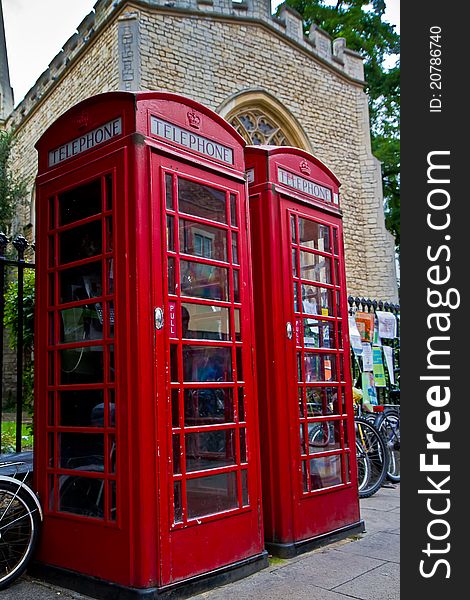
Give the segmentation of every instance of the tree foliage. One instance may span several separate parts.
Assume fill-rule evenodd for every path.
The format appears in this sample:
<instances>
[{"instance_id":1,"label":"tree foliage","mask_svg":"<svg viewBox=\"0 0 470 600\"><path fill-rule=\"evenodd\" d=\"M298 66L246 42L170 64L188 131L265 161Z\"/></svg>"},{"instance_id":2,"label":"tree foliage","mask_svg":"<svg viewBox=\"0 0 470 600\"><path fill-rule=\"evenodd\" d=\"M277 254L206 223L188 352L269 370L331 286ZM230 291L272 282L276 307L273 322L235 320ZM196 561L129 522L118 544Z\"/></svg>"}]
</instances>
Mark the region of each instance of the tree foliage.
<instances>
[{"instance_id":1,"label":"tree foliage","mask_svg":"<svg viewBox=\"0 0 470 600\"><path fill-rule=\"evenodd\" d=\"M349 48L360 53L364 59L365 78L367 83L366 91L369 98L369 107L373 153L383 164L384 193L386 222L388 229L393 233L398 249L400 242L400 180L399 176L400 160L399 130L400 122L399 114L400 104L400 66L398 60L394 67L387 69L384 64L386 57L399 54L400 46L400 38L393 26L383 20L386 4L385 0L339 0L333 5L325 0L286 0L286 4L298 11L303 16L305 32L315 24L335 38L344 37Z\"/></svg>"},{"instance_id":2,"label":"tree foliage","mask_svg":"<svg viewBox=\"0 0 470 600\"><path fill-rule=\"evenodd\" d=\"M24 178L16 176L12 171L10 165L10 159L13 142L14 141L13 132L3 131L0 131L0 230L6 231L9 227L16 208L18 204L24 197L27 191L27 184Z\"/></svg>"}]
</instances>

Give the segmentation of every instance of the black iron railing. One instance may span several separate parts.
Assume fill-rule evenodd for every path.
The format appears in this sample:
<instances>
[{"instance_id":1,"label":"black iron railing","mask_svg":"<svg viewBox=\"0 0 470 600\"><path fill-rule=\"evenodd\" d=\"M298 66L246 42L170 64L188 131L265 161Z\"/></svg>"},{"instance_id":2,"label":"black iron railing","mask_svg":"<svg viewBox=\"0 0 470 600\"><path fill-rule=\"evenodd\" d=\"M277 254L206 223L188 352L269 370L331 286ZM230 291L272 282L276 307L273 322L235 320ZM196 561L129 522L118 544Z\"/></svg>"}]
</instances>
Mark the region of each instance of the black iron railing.
<instances>
[{"instance_id":1,"label":"black iron railing","mask_svg":"<svg viewBox=\"0 0 470 600\"><path fill-rule=\"evenodd\" d=\"M16 339L13 344L16 354L16 390L15 399L16 427L15 446L16 452L21 452L22 446L23 405L24 391L24 383L23 379L26 349L24 343L25 320L24 307L24 280L25 270L35 269L35 264L24 258L28 250L28 255L34 253L34 244L30 244L23 236L18 235L11 241L4 233L0 232L0 370L2 381L0 388L0 424L3 423L3 411L5 382L4 364L5 354L9 349L5 347L5 329L4 325L5 309L5 298L9 283L15 281L17 282L16 317L17 324L16 331ZM1 428L0 430L0 444L1 442Z\"/></svg>"},{"instance_id":2,"label":"black iron railing","mask_svg":"<svg viewBox=\"0 0 470 600\"><path fill-rule=\"evenodd\" d=\"M379 300L374 299L348 296L349 314L353 315L358 311L375 314L378 311L391 312L397 319L397 337L395 338L381 342L393 348L393 366L395 383L392 384L387 370L385 370L387 384L385 388L377 388L378 397L381 404L400 404L400 388L399 384L400 366L400 305ZM360 363L356 358L351 349L351 359L353 380L353 384L357 381L361 374Z\"/></svg>"}]
</instances>

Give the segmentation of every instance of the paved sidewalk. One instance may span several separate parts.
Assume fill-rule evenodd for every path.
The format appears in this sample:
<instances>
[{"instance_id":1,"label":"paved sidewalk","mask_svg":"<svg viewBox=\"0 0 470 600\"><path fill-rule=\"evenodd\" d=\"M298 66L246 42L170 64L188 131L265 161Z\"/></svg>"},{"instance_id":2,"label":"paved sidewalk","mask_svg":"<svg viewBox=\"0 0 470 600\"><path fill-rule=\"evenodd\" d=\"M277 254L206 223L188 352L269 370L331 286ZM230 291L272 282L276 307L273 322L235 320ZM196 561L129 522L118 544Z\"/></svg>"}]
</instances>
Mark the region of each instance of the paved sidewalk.
<instances>
[{"instance_id":1,"label":"paved sidewalk","mask_svg":"<svg viewBox=\"0 0 470 600\"><path fill-rule=\"evenodd\" d=\"M400 489L400 485L381 488L377 494L368 499L361 500L361 515L366 524L366 533L330 545L288 560L273 559L268 568L249 577L220 588L194 596L192 600L345 600L352 598L362 600L399 600ZM89 600L85 596L37 581L24 576L19 582L0 594L2 600L51 600L59 597L64 599Z\"/></svg>"}]
</instances>

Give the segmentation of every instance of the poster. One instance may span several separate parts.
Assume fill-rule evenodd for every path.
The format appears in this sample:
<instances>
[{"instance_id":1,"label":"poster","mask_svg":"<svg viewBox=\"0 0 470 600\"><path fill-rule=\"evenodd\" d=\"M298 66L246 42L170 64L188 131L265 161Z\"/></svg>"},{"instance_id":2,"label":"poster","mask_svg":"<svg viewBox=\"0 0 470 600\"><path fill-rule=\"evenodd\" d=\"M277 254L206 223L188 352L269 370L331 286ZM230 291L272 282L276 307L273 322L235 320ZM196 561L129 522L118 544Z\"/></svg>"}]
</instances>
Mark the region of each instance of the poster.
<instances>
[{"instance_id":1,"label":"poster","mask_svg":"<svg viewBox=\"0 0 470 600\"><path fill-rule=\"evenodd\" d=\"M378 403L377 395L376 390L374 376L372 372L362 372L362 381L363 403L377 405Z\"/></svg>"},{"instance_id":2,"label":"poster","mask_svg":"<svg viewBox=\"0 0 470 600\"><path fill-rule=\"evenodd\" d=\"M397 323L395 315L389 312L377 311L376 313L378 320L378 328L379 336L382 338L392 339L396 337L397 331Z\"/></svg>"},{"instance_id":3,"label":"poster","mask_svg":"<svg viewBox=\"0 0 470 600\"><path fill-rule=\"evenodd\" d=\"M352 351L357 355L361 355L363 351L360 333L359 333L354 316L349 316L348 319L350 340Z\"/></svg>"},{"instance_id":4,"label":"poster","mask_svg":"<svg viewBox=\"0 0 470 600\"><path fill-rule=\"evenodd\" d=\"M384 345L383 348L387 370L389 374L390 381L392 385L395 385L394 371L393 364L394 364L393 359L393 348L390 346Z\"/></svg>"},{"instance_id":5,"label":"poster","mask_svg":"<svg viewBox=\"0 0 470 600\"><path fill-rule=\"evenodd\" d=\"M386 382L385 375L384 366L382 358L382 347L372 347L373 363L373 371L375 383L376 387L386 387Z\"/></svg>"},{"instance_id":6,"label":"poster","mask_svg":"<svg viewBox=\"0 0 470 600\"><path fill-rule=\"evenodd\" d=\"M359 312L355 312L355 318L356 324L363 342L373 342L374 326L374 318L375 318L373 313Z\"/></svg>"},{"instance_id":7,"label":"poster","mask_svg":"<svg viewBox=\"0 0 470 600\"><path fill-rule=\"evenodd\" d=\"M364 342L362 344L363 351L362 356L363 371L373 371L373 364L372 347L370 343Z\"/></svg>"}]
</instances>

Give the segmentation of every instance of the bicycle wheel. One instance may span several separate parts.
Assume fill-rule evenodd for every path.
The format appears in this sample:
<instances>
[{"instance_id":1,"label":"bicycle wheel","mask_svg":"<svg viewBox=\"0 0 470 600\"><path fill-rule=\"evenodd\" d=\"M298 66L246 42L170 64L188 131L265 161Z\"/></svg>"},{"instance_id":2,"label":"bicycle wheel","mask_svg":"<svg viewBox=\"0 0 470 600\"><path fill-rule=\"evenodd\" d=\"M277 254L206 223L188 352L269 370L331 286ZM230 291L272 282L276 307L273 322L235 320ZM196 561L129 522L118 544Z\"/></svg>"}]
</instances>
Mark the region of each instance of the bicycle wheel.
<instances>
[{"instance_id":1,"label":"bicycle wheel","mask_svg":"<svg viewBox=\"0 0 470 600\"><path fill-rule=\"evenodd\" d=\"M384 438L389 452L389 466L387 472L387 479L393 482L400 482L400 418L399 413L390 411L382 415L377 425L378 430Z\"/></svg>"},{"instance_id":2,"label":"bicycle wheel","mask_svg":"<svg viewBox=\"0 0 470 600\"><path fill-rule=\"evenodd\" d=\"M378 491L386 477L388 466L388 456L387 447L383 438L375 426L371 424L365 419L361 417L355 417L356 439L356 443L361 446L361 454L366 455L369 461L370 472L367 484L359 492L359 496L362 498L370 497Z\"/></svg>"},{"instance_id":3,"label":"bicycle wheel","mask_svg":"<svg viewBox=\"0 0 470 600\"><path fill-rule=\"evenodd\" d=\"M33 500L25 490L14 482L0 481L0 589L4 589L20 576L25 570L37 543L40 521L40 516L36 505Z\"/></svg>"},{"instance_id":4,"label":"bicycle wheel","mask_svg":"<svg viewBox=\"0 0 470 600\"><path fill-rule=\"evenodd\" d=\"M358 474L358 485L359 493L366 489L369 481L370 473L370 461L367 455L364 451L361 444L356 441L357 466Z\"/></svg>"}]
</instances>

